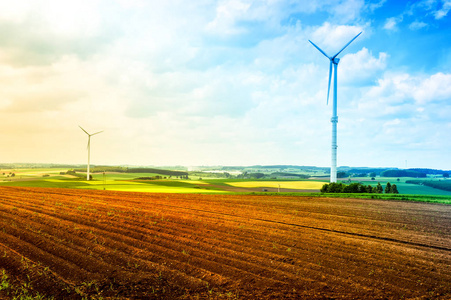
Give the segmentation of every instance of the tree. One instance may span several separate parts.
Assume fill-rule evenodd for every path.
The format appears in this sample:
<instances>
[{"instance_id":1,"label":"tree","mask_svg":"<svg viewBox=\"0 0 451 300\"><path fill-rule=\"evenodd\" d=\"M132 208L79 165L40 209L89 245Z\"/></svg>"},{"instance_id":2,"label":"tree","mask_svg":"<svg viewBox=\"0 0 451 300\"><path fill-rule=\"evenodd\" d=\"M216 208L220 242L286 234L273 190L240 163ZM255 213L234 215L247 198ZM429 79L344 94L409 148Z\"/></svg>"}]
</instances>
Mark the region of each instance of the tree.
<instances>
[{"instance_id":1,"label":"tree","mask_svg":"<svg viewBox=\"0 0 451 300\"><path fill-rule=\"evenodd\" d=\"M360 183L355 182L348 185L343 183L336 183L324 184L321 189L322 194L323 193L381 193L383 192L383 188L380 183L375 187L370 186L372 185L364 185Z\"/></svg>"},{"instance_id":2,"label":"tree","mask_svg":"<svg viewBox=\"0 0 451 300\"><path fill-rule=\"evenodd\" d=\"M381 184L380 183L379 181L375 189L377 190L374 192L379 193L383 193L383 188Z\"/></svg>"},{"instance_id":3,"label":"tree","mask_svg":"<svg viewBox=\"0 0 451 300\"><path fill-rule=\"evenodd\" d=\"M443 177L445 178L449 178L450 174L448 173L443 173Z\"/></svg>"},{"instance_id":4,"label":"tree","mask_svg":"<svg viewBox=\"0 0 451 300\"><path fill-rule=\"evenodd\" d=\"M266 175L263 173L258 172L256 173L251 173L248 175L252 178L260 179L264 177Z\"/></svg>"},{"instance_id":5,"label":"tree","mask_svg":"<svg viewBox=\"0 0 451 300\"><path fill-rule=\"evenodd\" d=\"M343 190L344 193L361 193L366 192L366 190L362 184L358 183L352 183L348 185L344 185Z\"/></svg>"},{"instance_id":6,"label":"tree","mask_svg":"<svg viewBox=\"0 0 451 300\"><path fill-rule=\"evenodd\" d=\"M390 182L387 182L385 189L385 193L390 193L391 191L391 186Z\"/></svg>"},{"instance_id":7,"label":"tree","mask_svg":"<svg viewBox=\"0 0 451 300\"><path fill-rule=\"evenodd\" d=\"M343 178L348 177L348 174L346 172L340 171L341 172L337 172L337 178Z\"/></svg>"},{"instance_id":8,"label":"tree","mask_svg":"<svg viewBox=\"0 0 451 300\"><path fill-rule=\"evenodd\" d=\"M376 173L374 172L372 172L368 175L373 178L376 177Z\"/></svg>"},{"instance_id":9,"label":"tree","mask_svg":"<svg viewBox=\"0 0 451 300\"><path fill-rule=\"evenodd\" d=\"M393 184L390 189L390 193L395 194L399 194L399 192L398 192L396 184Z\"/></svg>"},{"instance_id":10,"label":"tree","mask_svg":"<svg viewBox=\"0 0 451 300\"><path fill-rule=\"evenodd\" d=\"M343 192L343 184L341 183L335 183L333 182L329 184L328 188L328 192L331 193L339 193Z\"/></svg>"}]
</instances>

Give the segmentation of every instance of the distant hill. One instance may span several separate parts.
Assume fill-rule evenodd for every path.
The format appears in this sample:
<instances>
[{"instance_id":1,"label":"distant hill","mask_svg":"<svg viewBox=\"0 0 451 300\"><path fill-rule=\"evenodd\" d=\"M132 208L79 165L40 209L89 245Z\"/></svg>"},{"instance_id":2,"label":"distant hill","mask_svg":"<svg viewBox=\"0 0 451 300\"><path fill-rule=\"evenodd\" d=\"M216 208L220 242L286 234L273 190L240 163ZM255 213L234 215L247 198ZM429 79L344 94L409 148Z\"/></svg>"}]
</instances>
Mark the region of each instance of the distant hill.
<instances>
[{"instance_id":1,"label":"distant hill","mask_svg":"<svg viewBox=\"0 0 451 300\"><path fill-rule=\"evenodd\" d=\"M282 172L274 172L269 175L272 177L294 177L302 179L306 179L310 177L309 175L301 174L292 173Z\"/></svg>"},{"instance_id":2,"label":"distant hill","mask_svg":"<svg viewBox=\"0 0 451 300\"><path fill-rule=\"evenodd\" d=\"M397 169L399 168L377 168L357 167L353 168L347 167L339 167L337 171L342 171L351 174L367 174L374 173L383 177L426 177L426 175L437 175L450 174L451 171L423 168Z\"/></svg>"},{"instance_id":3,"label":"distant hill","mask_svg":"<svg viewBox=\"0 0 451 300\"><path fill-rule=\"evenodd\" d=\"M350 168L340 167L339 166L338 171L343 171L352 174L365 174L376 173L374 174L379 175L383 172L394 168L370 168L364 167Z\"/></svg>"},{"instance_id":4,"label":"distant hill","mask_svg":"<svg viewBox=\"0 0 451 300\"><path fill-rule=\"evenodd\" d=\"M407 170L410 170L426 174L435 175L451 174L451 170L446 171L444 170L433 169L421 168L412 168Z\"/></svg>"},{"instance_id":5,"label":"distant hill","mask_svg":"<svg viewBox=\"0 0 451 300\"><path fill-rule=\"evenodd\" d=\"M426 175L450 175L451 171L447 171L434 169L420 168L413 168L409 169L392 169L381 172L381 176L384 177L412 177L423 178L428 176Z\"/></svg>"},{"instance_id":6,"label":"distant hill","mask_svg":"<svg viewBox=\"0 0 451 300\"><path fill-rule=\"evenodd\" d=\"M422 178L427 176L427 173L420 172L412 170L401 170L395 169L397 170L388 170L384 171L380 174L382 178L383 177L409 177Z\"/></svg>"},{"instance_id":7,"label":"distant hill","mask_svg":"<svg viewBox=\"0 0 451 300\"><path fill-rule=\"evenodd\" d=\"M92 166L89 170L93 173L109 172L130 173L152 173L169 176L187 176L188 172L153 168L141 167L143 168L132 168L117 166ZM84 168L74 169L79 172L84 172L87 170Z\"/></svg>"}]
</instances>

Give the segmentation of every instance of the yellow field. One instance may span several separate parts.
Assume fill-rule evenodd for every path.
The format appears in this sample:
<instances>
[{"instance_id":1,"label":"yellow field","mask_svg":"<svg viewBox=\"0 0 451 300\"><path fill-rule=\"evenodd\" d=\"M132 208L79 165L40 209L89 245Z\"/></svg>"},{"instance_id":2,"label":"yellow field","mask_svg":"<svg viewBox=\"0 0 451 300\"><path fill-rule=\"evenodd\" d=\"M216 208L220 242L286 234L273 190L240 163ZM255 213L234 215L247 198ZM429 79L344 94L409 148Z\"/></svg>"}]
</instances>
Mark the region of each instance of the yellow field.
<instances>
[{"instance_id":1,"label":"yellow field","mask_svg":"<svg viewBox=\"0 0 451 300\"><path fill-rule=\"evenodd\" d=\"M294 189L312 190L316 190L321 189L325 182L307 181L247 181L245 182L231 182L226 184L236 187L251 188L264 188L262 187L273 188Z\"/></svg>"}]
</instances>

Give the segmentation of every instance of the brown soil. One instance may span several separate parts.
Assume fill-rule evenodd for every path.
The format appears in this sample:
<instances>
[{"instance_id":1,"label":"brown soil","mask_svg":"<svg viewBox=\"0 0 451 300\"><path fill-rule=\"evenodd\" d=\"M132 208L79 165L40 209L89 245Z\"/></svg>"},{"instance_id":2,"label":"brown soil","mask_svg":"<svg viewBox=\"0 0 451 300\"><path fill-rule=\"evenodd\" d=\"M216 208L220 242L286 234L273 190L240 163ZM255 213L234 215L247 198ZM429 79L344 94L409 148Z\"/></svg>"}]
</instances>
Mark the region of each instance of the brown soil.
<instances>
[{"instance_id":1,"label":"brown soil","mask_svg":"<svg viewBox=\"0 0 451 300\"><path fill-rule=\"evenodd\" d=\"M420 203L354 199L240 195L157 194L105 191L32 188L0 187L0 273L4 269L15 286L27 285L30 290L59 299L360 299L451 299L451 206ZM0 294L0 299L7 298L8 294L4 289Z\"/></svg>"}]
</instances>

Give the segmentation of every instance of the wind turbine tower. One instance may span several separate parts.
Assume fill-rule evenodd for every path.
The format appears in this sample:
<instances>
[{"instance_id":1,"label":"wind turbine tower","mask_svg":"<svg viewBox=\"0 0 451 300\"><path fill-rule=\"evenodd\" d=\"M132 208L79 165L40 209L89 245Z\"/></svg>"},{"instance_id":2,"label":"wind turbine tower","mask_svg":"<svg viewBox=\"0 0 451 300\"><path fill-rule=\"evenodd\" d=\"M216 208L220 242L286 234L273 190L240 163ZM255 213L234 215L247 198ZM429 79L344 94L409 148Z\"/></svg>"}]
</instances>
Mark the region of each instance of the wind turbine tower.
<instances>
[{"instance_id":1,"label":"wind turbine tower","mask_svg":"<svg viewBox=\"0 0 451 300\"><path fill-rule=\"evenodd\" d=\"M90 140L91 136L98 134L104 131L95 132L97 133L90 134L80 126L79 126L88 136L88 142L87 146L88 154L87 173L87 179L89 182L90 178Z\"/></svg>"},{"instance_id":2,"label":"wind turbine tower","mask_svg":"<svg viewBox=\"0 0 451 300\"><path fill-rule=\"evenodd\" d=\"M329 56L321 49L310 40L308 41L325 56L330 60L329 80L328 84L327 103L328 104L330 88L332 73L332 68L334 73L333 94L333 105L331 122L332 124L332 132L331 163L330 182L337 182L337 125L338 121L337 108L337 72L338 64L340 60L337 56L350 44L363 32L360 32L350 41L338 52L334 56Z\"/></svg>"}]
</instances>

